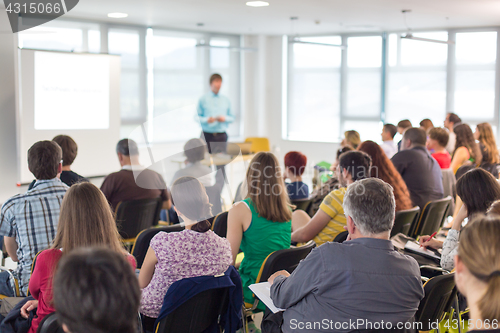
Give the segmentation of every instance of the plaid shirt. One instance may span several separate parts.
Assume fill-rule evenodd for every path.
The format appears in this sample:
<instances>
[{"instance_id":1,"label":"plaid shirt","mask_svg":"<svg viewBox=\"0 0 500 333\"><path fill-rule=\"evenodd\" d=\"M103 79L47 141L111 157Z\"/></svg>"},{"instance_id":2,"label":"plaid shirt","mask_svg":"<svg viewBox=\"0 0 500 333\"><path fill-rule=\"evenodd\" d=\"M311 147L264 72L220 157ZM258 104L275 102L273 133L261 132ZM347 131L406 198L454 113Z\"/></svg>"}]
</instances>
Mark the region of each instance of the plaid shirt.
<instances>
[{"instance_id":1,"label":"plaid shirt","mask_svg":"<svg viewBox=\"0 0 500 333\"><path fill-rule=\"evenodd\" d=\"M15 195L3 204L0 214L0 236L15 237L18 245L17 254L19 262L16 270L14 274L19 281L20 290L22 295L26 295L28 287L33 259L38 252L49 247L56 234L61 204L64 195L69 188L57 178L49 180L38 180L31 190L23 194Z\"/></svg>"}]
</instances>

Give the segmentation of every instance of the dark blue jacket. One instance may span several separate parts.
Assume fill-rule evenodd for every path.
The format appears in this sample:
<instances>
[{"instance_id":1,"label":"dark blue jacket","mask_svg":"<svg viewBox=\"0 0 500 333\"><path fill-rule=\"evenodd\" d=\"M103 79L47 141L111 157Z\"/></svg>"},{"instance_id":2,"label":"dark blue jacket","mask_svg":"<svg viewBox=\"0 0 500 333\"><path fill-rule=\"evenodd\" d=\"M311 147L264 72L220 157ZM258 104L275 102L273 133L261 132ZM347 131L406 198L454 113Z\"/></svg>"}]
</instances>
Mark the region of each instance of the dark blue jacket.
<instances>
[{"instance_id":1,"label":"dark blue jacket","mask_svg":"<svg viewBox=\"0 0 500 333\"><path fill-rule=\"evenodd\" d=\"M229 288L229 304L226 312L222 317L220 322L226 333L233 333L241 327L242 323L241 319L243 302L243 296L241 279L237 270L231 265L223 276L218 277L210 276L205 276L183 279L172 284L169 288L164 298L163 304L158 318L155 323L155 329L161 320L174 311L185 302L194 296L206 290L221 288ZM218 332L217 323L213 323L205 333Z\"/></svg>"},{"instance_id":2,"label":"dark blue jacket","mask_svg":"<svg viewBox=\"0 0 500 333\"><path fill-rule=\"evenodd\" d=\"M25 303L29 301L35 299L30 296L24 299L15 306L8 314L0 324L0 333L27 333L31 326L31 322L33 318L36 313L36 310L31 311L28 319L23 318L20 314L20 310Z\"/></svg>"}]
</instances>

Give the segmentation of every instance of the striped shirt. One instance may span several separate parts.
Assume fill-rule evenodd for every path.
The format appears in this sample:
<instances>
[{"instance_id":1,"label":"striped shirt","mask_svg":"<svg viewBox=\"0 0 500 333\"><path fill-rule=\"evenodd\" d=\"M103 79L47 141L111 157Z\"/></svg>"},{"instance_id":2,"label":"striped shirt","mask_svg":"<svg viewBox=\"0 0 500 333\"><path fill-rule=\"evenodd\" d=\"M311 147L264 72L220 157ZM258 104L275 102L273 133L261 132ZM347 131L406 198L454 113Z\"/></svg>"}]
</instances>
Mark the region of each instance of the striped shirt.
<instances>
[{"instance_id":1,"label":"striped shirt","mask_svg":"<svg viewBox=\"0 0 500 333\"><path fill-rule=\"evenodd\" d=\"M313 239L318 246L326 242L331 241L341 232L345 231L344 226L346 226L346 218L344 214L343 206L343 201L345 193L348 188L341 188L334 190L327 195L320 206L320 210L326 213L331 219L325 227L325 228L318 233Z\"/></svg>"},{"instance_id":2,"label":"striped shirt","mask_svg":"<svg viewBox=\"0 0 500 333\"><path fill-rule=\"evenodd\" d=\"M20 290L22 295L26 295L28 288L32 262L36 254L40 251L48 248L56 234L61 204L64 195L69 188L57 178L49 180L37 180L32 189L25 193L14 196L4 203L1 209L0 216L0 236L15 237L18 246L17 255L19 262L16 270L14 274L19 281Z\"/></svg>"}]
</instances>

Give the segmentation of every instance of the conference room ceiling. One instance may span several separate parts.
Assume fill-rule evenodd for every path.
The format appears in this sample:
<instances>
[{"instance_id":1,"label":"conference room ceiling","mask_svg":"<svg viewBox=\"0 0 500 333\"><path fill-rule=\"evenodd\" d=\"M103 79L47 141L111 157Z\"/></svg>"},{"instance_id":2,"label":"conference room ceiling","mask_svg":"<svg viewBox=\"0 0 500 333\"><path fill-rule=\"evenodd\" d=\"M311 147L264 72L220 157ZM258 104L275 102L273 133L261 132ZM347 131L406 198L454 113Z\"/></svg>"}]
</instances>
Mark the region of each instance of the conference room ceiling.
<instances>
[{"instance_id":1,"label":"conference room ceiling","mask_svg":"<svg viewBox=\"0 0 500 333\"><path fill-rule=\"evenodd\" d=\"M500 25L500 0L267 0L271 6L255 8L246 6L246 0L81 0L77 6L69 13L68 17L102 20L118 23L137 24L155 27L174 28L225 33L278 35L285 34L314 34L348 32L406 31L405 21L401 10L406 9L413 10L407 16L408 26L415 30L441 28L493 26ZM111 12L121 12L128 13L130 17L123 19L108 19L107 14ZM293 24L289 17L299 17ZM204 23L201 28L197 23Z\"/></svg>"}]
</instances>

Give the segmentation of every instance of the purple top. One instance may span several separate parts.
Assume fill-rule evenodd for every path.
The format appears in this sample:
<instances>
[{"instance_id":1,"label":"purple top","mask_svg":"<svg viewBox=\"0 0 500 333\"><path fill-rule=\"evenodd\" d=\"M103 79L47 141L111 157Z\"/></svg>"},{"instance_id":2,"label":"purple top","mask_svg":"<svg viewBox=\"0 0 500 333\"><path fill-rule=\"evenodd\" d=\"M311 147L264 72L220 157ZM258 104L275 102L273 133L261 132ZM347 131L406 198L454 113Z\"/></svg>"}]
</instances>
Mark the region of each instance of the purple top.
<instances>
[{"instance_id":1,"label":"purple top","mask_svg":"<svg viewBox=\"0 0 500 333\"><path fill-rule=\"evenodd\" d=\"M145 315L154 318L158 317L164 298L171 284L181 279L202 276L223 274L233 262L231 248L228 240L220 237L210 230L205 233L201 233L190 230L185 230L181 232L170 233L160 232L151 240L150 247L153 249L158 260L151 282L142 291L141 307L140 312Z\"/></svg>"}]
</instances>

